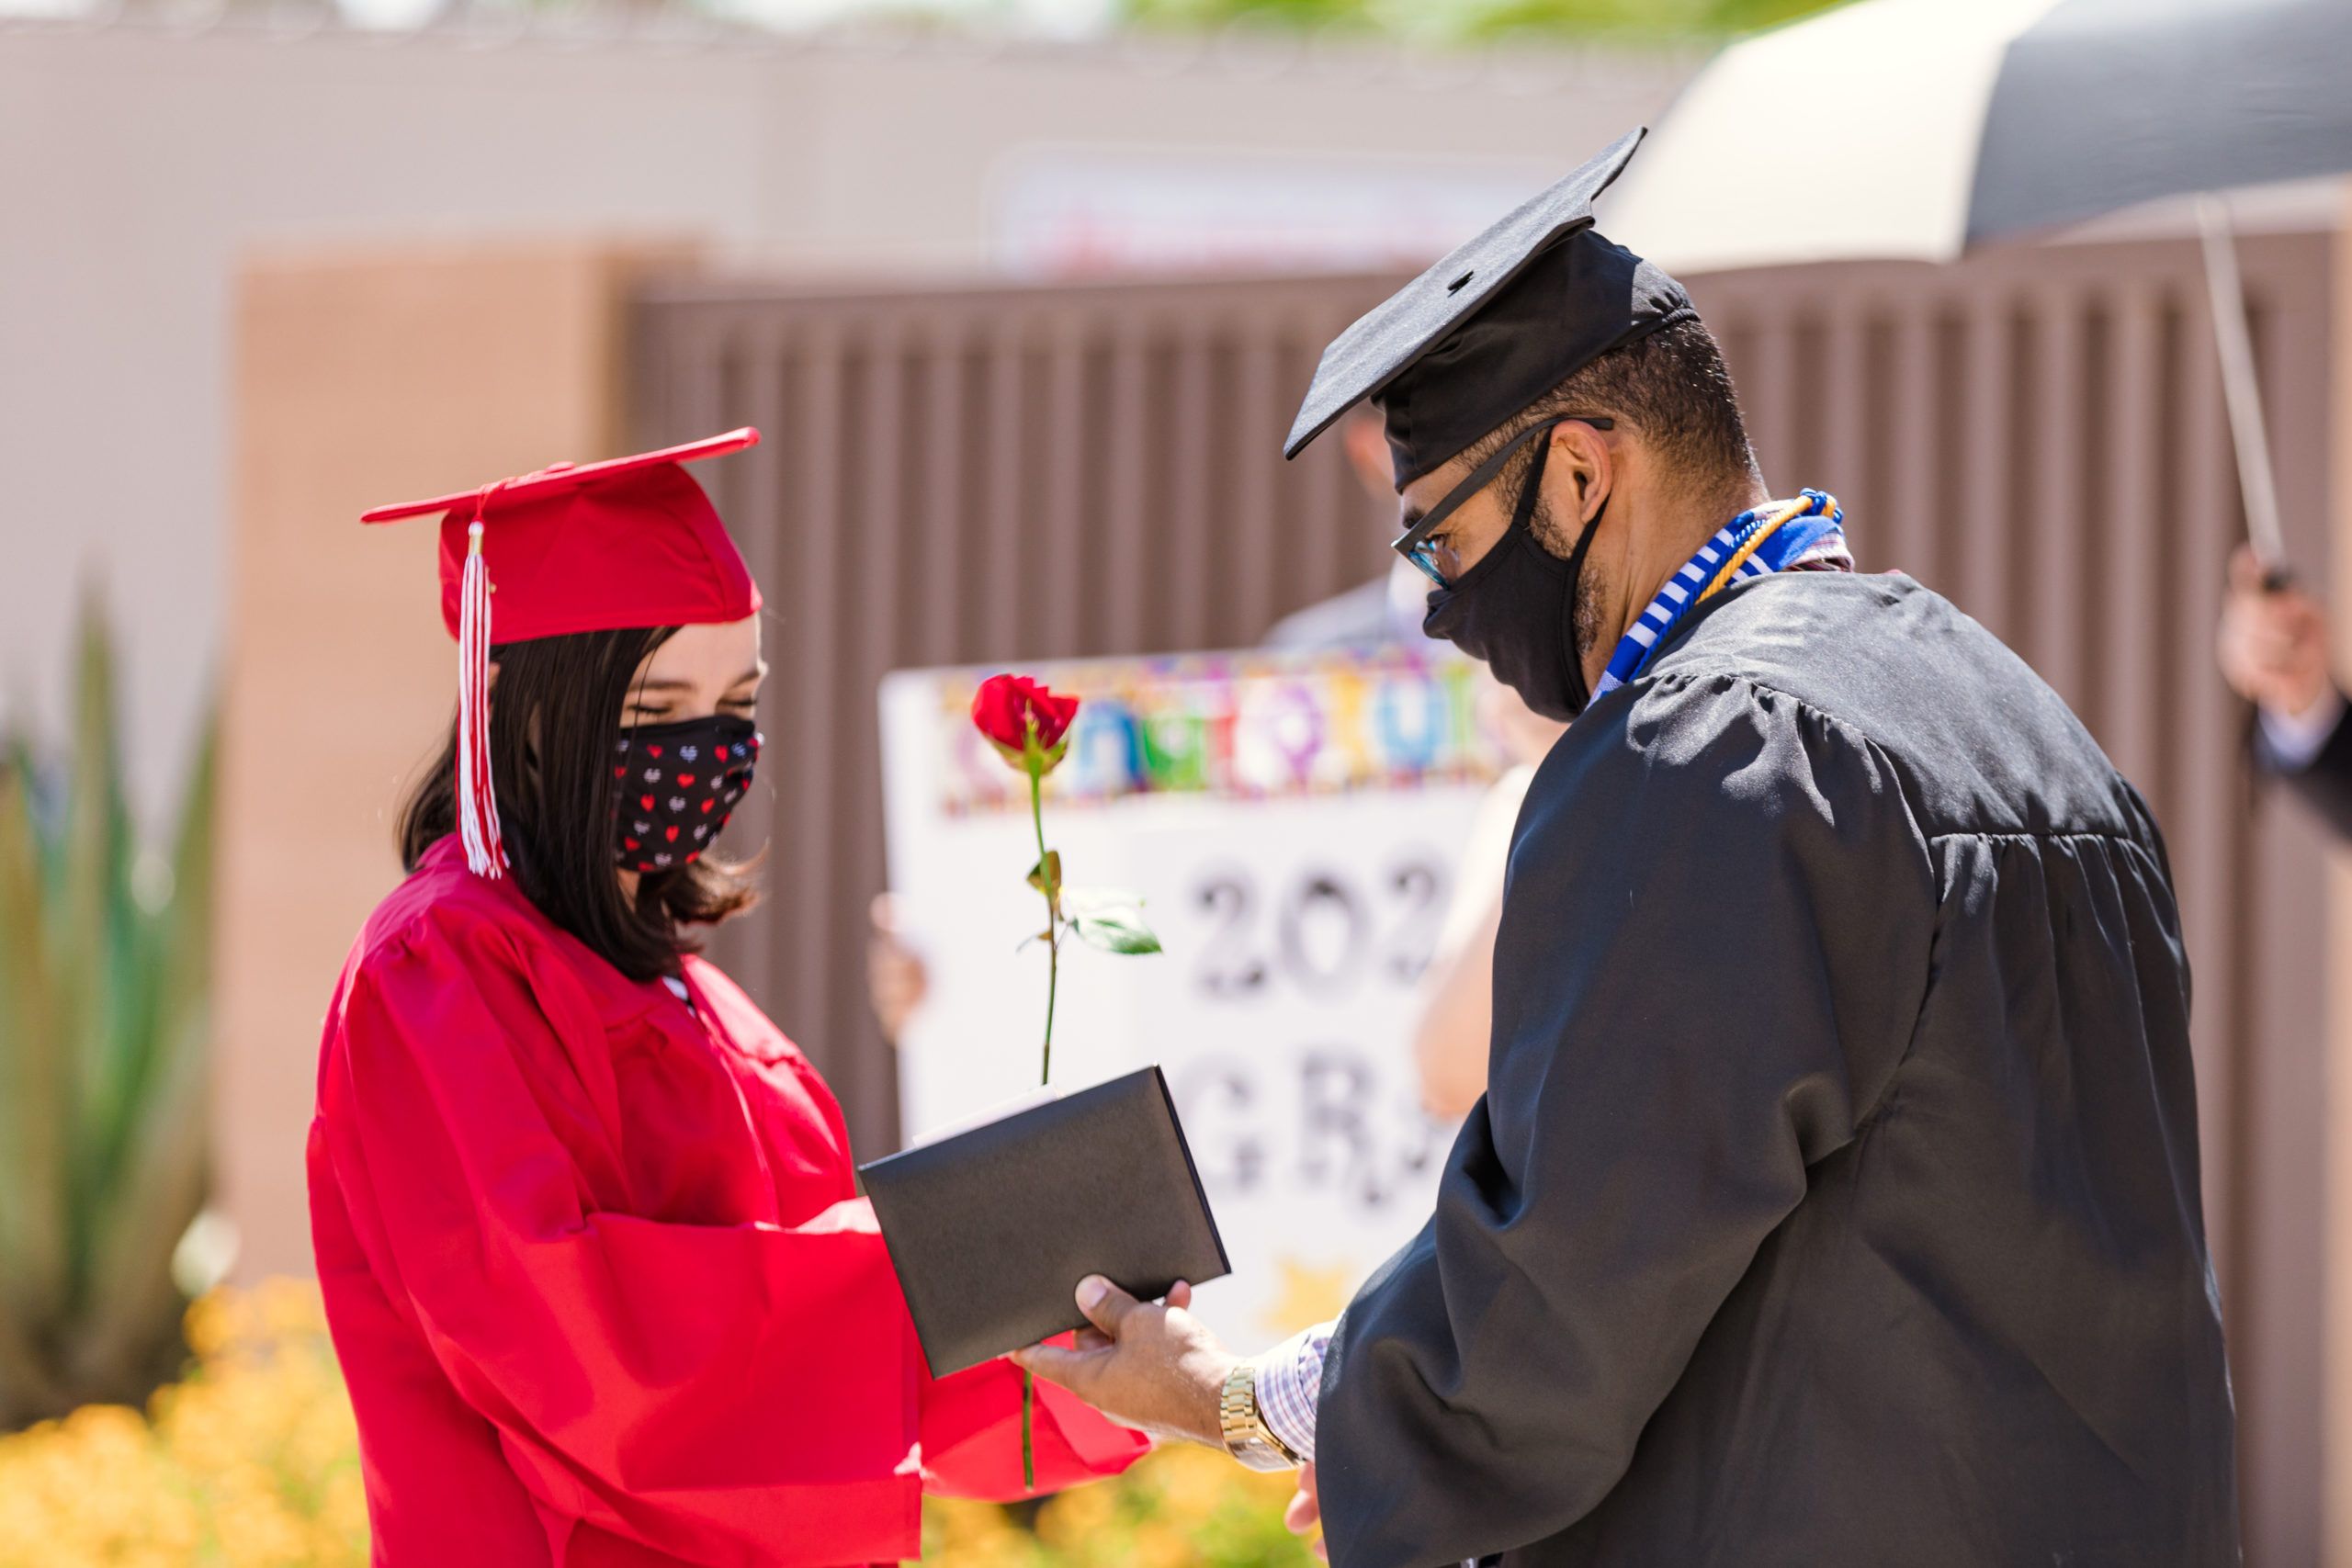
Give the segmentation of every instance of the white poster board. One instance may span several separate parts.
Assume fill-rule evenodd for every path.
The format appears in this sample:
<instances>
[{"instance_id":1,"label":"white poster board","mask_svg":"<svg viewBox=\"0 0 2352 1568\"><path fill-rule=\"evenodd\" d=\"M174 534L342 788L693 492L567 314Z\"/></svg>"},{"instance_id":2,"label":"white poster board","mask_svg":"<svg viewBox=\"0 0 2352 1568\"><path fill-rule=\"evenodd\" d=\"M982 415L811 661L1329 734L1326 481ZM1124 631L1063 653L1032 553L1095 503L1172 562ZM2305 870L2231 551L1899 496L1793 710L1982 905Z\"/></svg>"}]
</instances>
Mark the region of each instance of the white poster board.
<instances>
[{"instance_id":1,"label":"white poster board","mask_svg":"<svg viewBox=\"0 0 2352 1568\"><path fill-rule=\"evenodd\" d=\"M1064 943L1052 1081L1071 1090L1157 1061L1165 1070L1235 1273L1200 1292L1196 1308L1236 1346L1254 1348L1338 1311L1358 1282L1424 1222L1453 1131L1422 1113L1408 1045L1420 981L1478 801L1503 763L1499 744L1476 719L1473 665L1439 647L1402 647L1346 653L1249 653L1024 667L1023 671L1082 700L1067 761L1047 781L1045 829L1070 886L1132 889L1167 951L1138 958ZM1037 856L1024 782L970 726L968 705L985 670L893 673L881 694L888 866L905 937L925 964L928 990L900 1040L903 1129L910 1140L1030 1091L1037 1083L1047 956L1042 943L1018 944L1044 926L1043 899L1023 879Z\"/></svg>"}]
</instances>

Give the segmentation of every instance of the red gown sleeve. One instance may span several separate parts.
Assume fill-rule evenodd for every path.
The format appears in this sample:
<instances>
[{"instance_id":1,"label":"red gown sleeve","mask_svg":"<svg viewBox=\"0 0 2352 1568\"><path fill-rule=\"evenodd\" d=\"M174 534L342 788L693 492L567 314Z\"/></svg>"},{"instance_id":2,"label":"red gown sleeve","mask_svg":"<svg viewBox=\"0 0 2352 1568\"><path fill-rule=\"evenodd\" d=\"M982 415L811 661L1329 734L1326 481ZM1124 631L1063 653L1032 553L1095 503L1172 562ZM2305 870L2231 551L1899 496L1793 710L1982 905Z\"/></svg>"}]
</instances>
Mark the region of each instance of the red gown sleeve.
<instances>
[{"instance_id":1,"label":"red gown sleeve","mask_svg":"<svg viewBox=\"0 0 2352 1568\"><path fill-rule=\"evenodd\" d=\"M393 942L355 974L322 1086L322 1122L342 1187L370 1212L375 1269L391 1299L410 1311L459 1395L493 1425L516 1474L546 1506L658 1550L707 1562L826 1565L915 1556L921 1537L918 1438L937 1433L946 1485L991 1487L1008 1461L1018 1490L1018 1375L1001 1365L932 1385L872 1215L862 1201L842 1201L798 1226L668 1224L587 1207L587 1183L555 1124L586 1116L583 1106L545 1103L550 1085L521 1062L563 1060L563 1045L494 926L464 932L465 957L447 941ZM1141 1451L1144 1440L1059 1402L1040 1407L1040 1487L1116 1471Z\"/></svg>"},{"instance_id":2,"label":"red gown sleeve","mask_svg":"<svg viewBox=\"0 0 2352 1568\"><path fill-rule=\"evenodd\" d=\"M1008 1501L1023 1497L1020 1438L1021 1372L1008 1361L996 1360L924 1385L921 1429L926 1488L937 1495ZM1036 1384L1035 1448L1038 1491L1044 1493L1124 1471L1149 1449L1148 1438L1114 1424L1059 1388L1041 1381Z\"/></svg>"}]
</instances>

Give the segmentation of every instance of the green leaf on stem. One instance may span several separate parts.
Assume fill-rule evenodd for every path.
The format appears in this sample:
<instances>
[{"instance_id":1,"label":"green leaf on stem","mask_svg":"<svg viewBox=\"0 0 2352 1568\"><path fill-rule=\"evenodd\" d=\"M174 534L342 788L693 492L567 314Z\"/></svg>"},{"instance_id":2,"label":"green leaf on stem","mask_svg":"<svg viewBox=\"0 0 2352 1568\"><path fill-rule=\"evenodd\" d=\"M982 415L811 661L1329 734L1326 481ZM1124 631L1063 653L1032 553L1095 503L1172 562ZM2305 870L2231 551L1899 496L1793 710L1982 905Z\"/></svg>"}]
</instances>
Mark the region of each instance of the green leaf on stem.
<instances>
[{"instance_id":1,"label":"green leaf on stem","mask_svg":"<svg viewBox=\"0 0 2352 1568\"><path fill-rule=\"evenodd\" d=\"M1062 867L1058 851L1048 851L1041 861L1033 865L1026 876L1027 884L1052 897L1062 892Z\"/></svg>"},{"instance_id":2,"label":"green leaf on stem","mask_svg":"<svg viewBox=\"0 0 2352 1568\"><path fill-rule=\"evenodd\" d=\"M1163 951L1158 938L1144 922L1138 911L1132 908L1107 908L1083 914L1074 914L1070 919L1071 932L1089 944L1109 952L1130 954L1156 953Z\"/></svg>"}]
</instances>

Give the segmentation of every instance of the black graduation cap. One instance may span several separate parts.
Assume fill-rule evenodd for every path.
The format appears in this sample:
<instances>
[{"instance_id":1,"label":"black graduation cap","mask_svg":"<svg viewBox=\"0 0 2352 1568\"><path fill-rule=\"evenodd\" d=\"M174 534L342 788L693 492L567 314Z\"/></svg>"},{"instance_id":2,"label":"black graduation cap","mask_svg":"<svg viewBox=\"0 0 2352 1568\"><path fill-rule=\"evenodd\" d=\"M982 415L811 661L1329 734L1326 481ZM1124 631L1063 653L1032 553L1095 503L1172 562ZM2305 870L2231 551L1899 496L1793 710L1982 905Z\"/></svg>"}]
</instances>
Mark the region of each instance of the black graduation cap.
<instances>
[{"instance_id":1,"label":"black graduation cap","mask_svg":"<svg viewBox=\"0 0 2352 1568\"><path fill-rule=\"evenodd\" d=\"M1669 275L1594 231L1592 203L1628 164L1646 132L1636 128L1587 164L1442 259L1351 326L1327 347L1284 446L1291 458L1354 404L1369 397L1383 410L1398 489L1456 456L1603 353L1697 313L1680 286Z\"/></svg>"}]
</instances>

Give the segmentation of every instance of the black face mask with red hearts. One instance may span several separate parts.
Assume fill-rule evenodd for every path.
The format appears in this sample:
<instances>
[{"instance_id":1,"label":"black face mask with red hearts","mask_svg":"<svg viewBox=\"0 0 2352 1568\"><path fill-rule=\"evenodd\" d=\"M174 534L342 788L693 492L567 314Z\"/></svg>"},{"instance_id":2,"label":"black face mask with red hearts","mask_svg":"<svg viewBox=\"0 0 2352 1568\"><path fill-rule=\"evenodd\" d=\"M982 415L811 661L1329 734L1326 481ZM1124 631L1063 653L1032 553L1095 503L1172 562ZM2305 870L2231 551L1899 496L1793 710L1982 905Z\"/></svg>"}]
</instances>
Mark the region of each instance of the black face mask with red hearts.
<instances>
[{"instance_id":1,"label":"black face mask with red hearts","mask_svg":"<svg viewBox=\"0 0 2352 1568\"><path fill-rule=\"evenodd\" d=\"M672 869L695 861L715 840L751 782L762 739L750 720L726 714L669 723L639 726L620 732L615 770L616 857L621 867L645 874Z\"/></svg>"}]
</instances>

